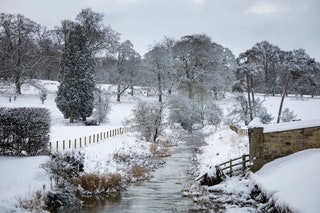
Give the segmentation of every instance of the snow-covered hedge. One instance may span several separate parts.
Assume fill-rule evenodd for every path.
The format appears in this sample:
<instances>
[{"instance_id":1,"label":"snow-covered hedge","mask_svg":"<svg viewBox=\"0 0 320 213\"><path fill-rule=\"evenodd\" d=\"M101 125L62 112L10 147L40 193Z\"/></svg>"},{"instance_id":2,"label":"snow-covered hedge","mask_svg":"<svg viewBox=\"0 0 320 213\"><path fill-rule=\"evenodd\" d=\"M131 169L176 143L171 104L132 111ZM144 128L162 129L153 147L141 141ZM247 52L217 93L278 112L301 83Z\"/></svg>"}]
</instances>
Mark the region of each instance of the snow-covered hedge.
<instances>
[{"instance_id":1,"label":"snow-covered hedge","mask_svg":"<svg viewBox=\"0 0 320 213\"><path fill-rule=\"evenodd\" d=\"M48 109L42 108L0 108L0 154L5 155L29 155L31 156L43 154L48 151L48 147L50 127L50 114Z\"/></svg>"}]
</instances>

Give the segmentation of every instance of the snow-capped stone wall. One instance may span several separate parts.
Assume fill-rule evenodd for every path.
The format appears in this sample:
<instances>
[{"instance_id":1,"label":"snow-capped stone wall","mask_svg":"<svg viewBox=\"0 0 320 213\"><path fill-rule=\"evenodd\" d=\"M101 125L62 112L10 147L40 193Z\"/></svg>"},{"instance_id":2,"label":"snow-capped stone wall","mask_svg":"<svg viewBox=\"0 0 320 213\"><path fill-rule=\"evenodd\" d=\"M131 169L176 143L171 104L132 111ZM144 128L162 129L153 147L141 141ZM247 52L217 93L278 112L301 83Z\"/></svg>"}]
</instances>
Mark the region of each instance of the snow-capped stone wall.
<instances>
[{"instance_id":1,"label":"snow-capped stone wall","mask_svg":"<svg viewBox=\"0 0 320 213\"><path fill-rule=\"evenodd\" d=\"M302 150L314 148L320 148L320 120L315 120L313 121L301 121L284 123L280 124L263 125L258 125L256 126L251 124L249 127L249 131L250 157L254 164L252 168L253 171L257 171L259 169L265 164L275 159L289 155Z\"/></svg>"}]
</instances>

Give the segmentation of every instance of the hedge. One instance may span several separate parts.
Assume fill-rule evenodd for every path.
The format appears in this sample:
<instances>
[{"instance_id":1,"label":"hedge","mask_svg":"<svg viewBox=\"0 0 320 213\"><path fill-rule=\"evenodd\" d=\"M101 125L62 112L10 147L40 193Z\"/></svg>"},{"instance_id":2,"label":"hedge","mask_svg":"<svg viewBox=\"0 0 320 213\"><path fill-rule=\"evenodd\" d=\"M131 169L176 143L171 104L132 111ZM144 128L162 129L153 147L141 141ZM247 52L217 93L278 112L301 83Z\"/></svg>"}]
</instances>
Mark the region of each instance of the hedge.
<instances>
[{"instance_id":1,"label":"hedge","mask_svg":"<svg viewBox=\"0 0 320 213\"><path fill-rule=\"evenodd\" d=\"M48 147L50 127L50 113L48 109L42 108L5 108L1 107L0 110L0 155L27 155L31 156L40 155L48 153Z\"/></svg>"}]
</instances>

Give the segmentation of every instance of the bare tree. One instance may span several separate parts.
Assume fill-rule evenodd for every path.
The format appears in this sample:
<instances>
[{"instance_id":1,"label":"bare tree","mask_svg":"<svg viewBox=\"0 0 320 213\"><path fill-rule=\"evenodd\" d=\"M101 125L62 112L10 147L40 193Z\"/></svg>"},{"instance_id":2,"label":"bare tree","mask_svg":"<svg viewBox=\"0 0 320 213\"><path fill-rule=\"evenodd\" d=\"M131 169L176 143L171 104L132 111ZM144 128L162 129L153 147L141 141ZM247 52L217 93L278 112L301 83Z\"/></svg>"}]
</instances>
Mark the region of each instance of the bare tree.
<instances>
[{"instance_id":1,"label":"bare tree","mask_svg":"<svg viewBox=\"0 0 320 213\"><path fill-rule=\"evenodd\" d=\"M1 13L0 16L1 59L1 71L0 75L6 79L13 82L15 85L15 90L17 94L21 94L21 85L25 79L32 77L38 65L39 65L42 59L41 52L38 47L39 38L42 34L40 25L29 19L20 14L16 15L7 14Z\"/></svg>"},{"instance_id":2,"label":"bare tree","mask_svg":"<svg viewBox=\"0 0 320 213\"><path fill-rule=\"evenodd\" d=\"M165 81L166 75L170 69L170 63L168 63L170 60L170 56L167 50L164 46L159 45L155 45L149 52L145 54L144 59L146 67L147 70L146 70L145 74L150 76L150 79L152 82L156 82L156 86L154 85L157 89L158 97L159 102L162 102L162 98L164 90L166 86L165 85L166 79Z\"/></svg>"},{"instance_id":3,"label":"bare tree","mask_svg":"<svg viewBox=\"0 0 320 213\"><path fill-rule=\"evenodd\" d=\"M140 57L138 53L134 50L133 45L129 40L126 40L119 45L117 49L116 56L116 72L114 75L115 81L117 85L117 102L120 102L121 96L131 85L132 87L132 79L134 76L134 70L137 69L137 59Z\"/></svg>"}]
</instances>

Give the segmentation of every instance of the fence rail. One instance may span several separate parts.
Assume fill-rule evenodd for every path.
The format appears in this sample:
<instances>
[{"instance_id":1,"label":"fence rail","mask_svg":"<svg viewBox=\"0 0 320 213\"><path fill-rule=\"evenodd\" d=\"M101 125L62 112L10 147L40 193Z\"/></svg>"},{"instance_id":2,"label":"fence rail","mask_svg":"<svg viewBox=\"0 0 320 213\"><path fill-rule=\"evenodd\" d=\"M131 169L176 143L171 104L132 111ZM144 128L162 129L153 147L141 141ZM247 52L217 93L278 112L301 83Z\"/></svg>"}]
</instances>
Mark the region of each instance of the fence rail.
<instances>
[{"instance_id":1,"label":"fence rail","mask_svg":"<svg viewBox=\"0 0 320 213\"><path fill-rule=\"evenodd\" d=\"M51 142L49 144L49 149L51 153L54 152L64 151L68 149L69 150L80 148L82 148L90 144L98 143L100 141L120 135L125 133L137 131L139 127L136 126L132 127L123 127L105 131L106 132L102 132L88 136L77 138L79 139L73 139Z\"/></svg>"},{"instance_id":2,"label":"fence rail","mask_svg":"<svg viewBox=\"0 0 320 213\"><path fill-rule=\"evenodd\" d=\"M231 177L231 176L236 175L242 172L245 172L251 165L249 154L246 154L234 159L230 159L230 160L220 164L216 166L217 171L219 170L223 172L225 174Z\"/></svg>"}]
</instances>

